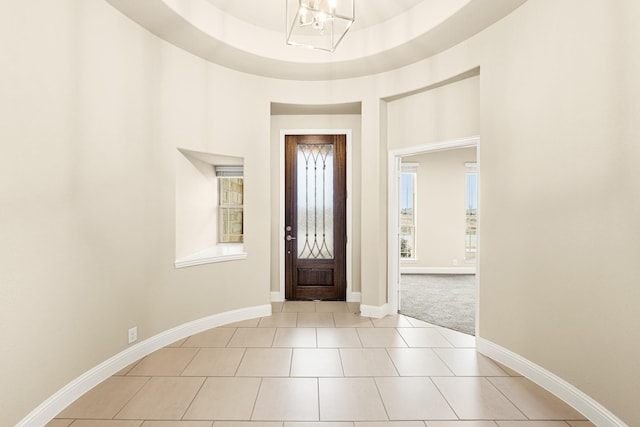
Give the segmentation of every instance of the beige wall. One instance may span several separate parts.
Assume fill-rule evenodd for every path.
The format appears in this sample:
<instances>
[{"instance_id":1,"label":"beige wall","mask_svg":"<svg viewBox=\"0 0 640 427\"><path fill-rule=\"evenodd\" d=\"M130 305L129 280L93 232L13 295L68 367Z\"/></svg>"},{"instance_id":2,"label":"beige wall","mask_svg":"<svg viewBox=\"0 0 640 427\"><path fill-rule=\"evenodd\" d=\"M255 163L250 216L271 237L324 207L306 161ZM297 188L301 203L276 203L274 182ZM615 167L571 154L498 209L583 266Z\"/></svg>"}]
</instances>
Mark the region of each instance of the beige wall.
<instances>
[{"instance_id":1,"label":"beige wall","mask_svg":"<svg viewBox=\"0 0 640 427\"><path fill-rule=\"evenodd\" d=\"M416 231L415 260L401 262L401 267L428 268L466 269L475 267L475 262L465 263L466 191L466 173L469 171L464 162L476 162L476 148L463 148L403 157L401 162L417 163L416 181Z\"/></svg>"},{"instance_id":2,"label":"beige wall","mask_svg":"<svg viewBox=\"0 0 640 427\"><path fill-rule=\"evenodd\" d=\"M270 102L329 104L362 101L360 195L361 293L365 305L382 306L386 301L386 150L450 138L431 129L435 137L427 139L406 127L402 145L396 144L384 99L420 90L480 66L479 122L463 135L480 133L481 190L480 335L532 361L584 391L630 425L639 425L640 343L633 335L640 306L640 273L633 268L640 253L636 230L640 204L640 182L635 178L640 149L640 81L640 36L636 24L640 19L640 3L634 0L530 1L486 31L430 59L385 74L333 82L284 81L253 77L209 64L157 39L100 0L45 2L31 1L6 3L0 18L0 39L4 42L0 64L0 138L3 154L0 158L0 260L0 337L4 345L0 354L0 425L12 425L65 384L126 347L126 328L137 324L141 340L193 319L233 309L268 303L271 285L273 169ZM176 147L245 158L247 260L174 270ZM431 123L440 109L435 105L428 113Z\"/></svg>"},{"instance_id":3,"label":"beige wall","mask_svg":"<svg viewBox=\"0 0 640 427\"><path fill-rule=\"evenodd\" d=\"M640 104L640 83L636 77L640 72L640 33L632 22L640 18L640 3L633 1L562 1L529 1L518 11L487 32L480 41L486 44L481 72L481 172L480 335L507 348L550 370L596 399L630 425L640 425L640 408L637 404L640 393L640 339L628 339L640 311L640 273L634 268L640 255L637 218L640 211L640 181L634 178L640 153Z\"/></svg>"},{"instance_id":4,"label":"beige wall","mask_svg":"<svg viewBox=\"0 0 640 427\"><path fill-rule=\"evenodd\" d=\"M0 298L0 379L0 425L12 426L65 384L127 347L127 329L137 324L139 341L191 320L233 309L264 304L269 302L269 259L270 217L257 207L269 205L269 141L269 105L255 98L260 90L259 80L204 63L191 55L158 40L101 0L55 2L29 1L4 5L0 20L2 46L0 58L0 143L3 149L0 158ZM175 216L177 148L245 157L247 217L246 260L175 269ZM246 117L252 117L252 126L246 126Z\"/></svg>"},{"instance_id":5,"label":"beige wall","mask_svg":"<svg viewBox=\"0 0 640 427\"><path fill-rule=\"evenodd\" d=\"M395 149L420 146L473 136L480 135L480 76L475 76L405 96L393 100L388 103L388 149Z\"/></svg>"}]
</instances>

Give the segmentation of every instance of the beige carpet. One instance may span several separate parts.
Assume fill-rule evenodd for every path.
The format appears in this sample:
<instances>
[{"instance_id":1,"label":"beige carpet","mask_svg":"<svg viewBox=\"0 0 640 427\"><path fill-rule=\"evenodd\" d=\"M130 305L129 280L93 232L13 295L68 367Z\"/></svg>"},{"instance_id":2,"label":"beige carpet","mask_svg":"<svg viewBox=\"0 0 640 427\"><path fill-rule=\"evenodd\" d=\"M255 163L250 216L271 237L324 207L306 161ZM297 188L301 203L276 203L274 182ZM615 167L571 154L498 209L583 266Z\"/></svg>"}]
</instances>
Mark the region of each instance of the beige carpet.
<instances>
[{"instance_id":1,"label":"beige carpet","mask_svg":"<svg viewBox=\"0 0 640 427\"><path fill-rule=\"evenodd\" d=\"M444 275L422 274L403 274L401 277L400 312L405 315L419 319L434 324L465 333L475 335L475 317L476 295L475 275Z\"/></svg>"}]
</instances>

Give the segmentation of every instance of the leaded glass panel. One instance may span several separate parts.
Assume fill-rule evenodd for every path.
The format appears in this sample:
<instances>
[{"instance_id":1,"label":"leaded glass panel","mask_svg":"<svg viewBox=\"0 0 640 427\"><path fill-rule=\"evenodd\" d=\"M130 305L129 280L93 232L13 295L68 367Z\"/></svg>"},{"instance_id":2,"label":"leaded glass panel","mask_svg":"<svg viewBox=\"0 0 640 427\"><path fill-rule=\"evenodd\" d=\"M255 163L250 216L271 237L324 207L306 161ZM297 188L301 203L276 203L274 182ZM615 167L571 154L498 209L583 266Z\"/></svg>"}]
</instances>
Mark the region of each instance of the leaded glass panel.
<instances>
[{"instance_id":1,"label":"leaded glass panel","mask_svg":"<svg viewBox=\"0 0 640 427\"><path fill-rule=\"evenodd\" d=\"M297 216L298 226L297 233L298 259L332 259L334 255L333 193L334 175L334 147L330 144L297 144Z\"/></svg>"}]
</instances>

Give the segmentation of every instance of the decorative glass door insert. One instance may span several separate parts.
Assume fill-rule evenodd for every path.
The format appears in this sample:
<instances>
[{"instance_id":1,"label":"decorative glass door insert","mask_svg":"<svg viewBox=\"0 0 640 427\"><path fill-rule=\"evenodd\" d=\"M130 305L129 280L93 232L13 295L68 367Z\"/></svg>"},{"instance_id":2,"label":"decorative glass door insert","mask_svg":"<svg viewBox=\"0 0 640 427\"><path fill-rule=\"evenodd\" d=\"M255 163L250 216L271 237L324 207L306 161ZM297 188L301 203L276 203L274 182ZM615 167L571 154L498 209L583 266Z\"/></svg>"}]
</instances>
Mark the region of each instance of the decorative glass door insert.
<instances>
[{"instance_id":1,"label":"decorative glass door insert","mask_svg":"<svg viewBox=\"0 0 640 427\"><path fill-rule=\"evenodd\" d=\"M298 192L297 196L298 228L298 259L332 259L334 251L333 226L333 145L297 144L297 182Z\"/></svg>"}]
</instances>

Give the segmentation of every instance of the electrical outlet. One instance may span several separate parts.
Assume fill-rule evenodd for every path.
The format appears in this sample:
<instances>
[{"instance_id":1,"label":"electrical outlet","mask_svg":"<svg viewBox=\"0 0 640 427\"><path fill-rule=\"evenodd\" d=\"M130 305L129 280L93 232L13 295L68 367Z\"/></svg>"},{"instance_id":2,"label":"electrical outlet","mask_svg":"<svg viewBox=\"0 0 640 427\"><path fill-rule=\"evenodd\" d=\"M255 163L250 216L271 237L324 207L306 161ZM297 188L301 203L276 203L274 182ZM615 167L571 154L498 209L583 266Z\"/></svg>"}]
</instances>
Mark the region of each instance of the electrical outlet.
<instances>
[{"instance_id":1,"label":"electrical outlet","mask_svg":"<svg viewBox=\"0 0 640 427\"><path fill-rule=\"evenodd\" d=\"M128 329L128 343L130 344L136 341L137 339L137 326L135 326L133 327Z\"/></svg>"},{"instance_id":2,"label":"electrical outlet","mask_svg":"<svg viewBox=\"0 0 640 427\"><path fill-rule=\"evenodd\" d=\"M453 266L457 266L458 264L458 259L453 259Z\"/></svg>"}]
</instances>

